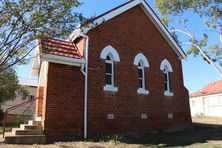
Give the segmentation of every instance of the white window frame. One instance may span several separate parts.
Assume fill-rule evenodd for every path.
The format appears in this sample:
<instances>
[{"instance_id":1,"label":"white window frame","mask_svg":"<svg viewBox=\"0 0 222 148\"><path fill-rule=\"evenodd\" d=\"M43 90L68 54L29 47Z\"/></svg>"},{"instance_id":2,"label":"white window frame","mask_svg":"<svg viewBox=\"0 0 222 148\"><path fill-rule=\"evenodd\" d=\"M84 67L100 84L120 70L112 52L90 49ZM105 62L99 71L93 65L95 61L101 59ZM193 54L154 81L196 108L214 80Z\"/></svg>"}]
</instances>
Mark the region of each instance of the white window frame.
<instances>
[{"instance_id":1,"label":"white window frame","mask_svg":"<svg viewBox=\"0 0 222 148\"><path fill-rule=\"evenodd\" d=\"M142 94L146 95L150 93L149 92L146 88L145 79L145 67L149 67L149 63L146 57L141 53L140 53L135 56L133 64L137 66L138 69L142 69L142 78L143 76L142 81L142 89L140 86L137 90L137 92L138 94ZM139 77L138 75L138 79L139 81ZM140 67L139 65L140 63Z\"/></svg>"},{"instance_id":2,"label":"white window frame","mask_svg":"<svg viewBox=\"0 0 222 148\"><path fill-rule=\"evenodd\" d=\"M146 88L145 83L145 68L142 60L141 60L138 65L138 70L142 70L142 78L139 77L139 74L138 76L138 80L142 80L142 87L140 87L137 89L137 93L140 94L148 94L149 93L148 90L146 90L145 86Z\"/></svg>"},{"instance_id":3,"label":"white window frame","mask_svg":"<svg viewBox=\"0 0 222 148\"><path fill-rule=\"evenodd\" d=\"M165 59L161 62L160 69L161 70L162 70L164 74L164 95L167 96L174 96L174 94L171 90L171 87L170 82L171 84L170 80L170 76L169 73L172 72L173 72L172 66L171 65L167 59ZM165 90L165 73L167 76L167 90Z\"/></svg>"},{"instance_id":4,"label":"white window frame","mask_svg":"<svg viewBox=\"0 0 222 148\"><path fill-rule=\"evenodd\" d=\"M102 51L100 55L100 58L105 60L105 63L111 63L112 65L112 71L111 84L105 84L105 86L103 88L104 92L105 91L117 92L118 91L118 87L115 87L115 70L114 66L115 62L119 62L120 60L120 58L118 52L111 46L109 45L105 47ZM111 60L107 60L107 58L106 60L107 56L109 56ZM106 72L105 75L107 74Z\"/></svg>"},{"instance_id":5,"label":"white window frame","mask_svg":"<svg viewBox=\"0 0 222 148\"><path fill-rule=\"evenodd\" d=\"M107 60L106 58L105 63L111 64L111 73L105 73L105 75L110 75L111 77L111 84L107 84L104 86L104 90L111 91L117 91L117 89L118 88L114 87L114 61L111 55L107 55L108 58L109 56L110 60Z\"/></svg>"}]
</instances>

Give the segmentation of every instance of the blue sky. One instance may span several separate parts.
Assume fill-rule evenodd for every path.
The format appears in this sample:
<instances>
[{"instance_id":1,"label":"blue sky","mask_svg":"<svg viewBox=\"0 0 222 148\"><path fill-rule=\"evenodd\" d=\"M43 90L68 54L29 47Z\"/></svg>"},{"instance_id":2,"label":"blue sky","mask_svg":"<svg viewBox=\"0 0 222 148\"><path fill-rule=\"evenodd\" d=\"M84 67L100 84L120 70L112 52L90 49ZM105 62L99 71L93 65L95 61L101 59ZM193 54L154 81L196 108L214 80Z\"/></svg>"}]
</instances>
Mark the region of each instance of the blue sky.
<instances>
[{"instance_id":1,"label":"blue sky","mask_svg":"<svg viewBox=\"0 0 222 148\"><path fill-rule=\"evenodd\" d=\"M194 58L194 56L193 55L189 55L187 59L183 61L183 69L184 81L185 85L190 92L192 92L196 91L200 89L205 85L213 81L217 80L221 80L221 78L209 64L201 59L200 57ZM127 1L128 0L112 0L108 1L100 0L91 0L85 1L87 0L82 0L83 4L79 9L78 7L76 11L83 13L85 17L89 17L98 15L111 9ZM17 68L17 72L19 76L24 78L29 77L31 67L31 63L27 65L23 66L18 66ZM201 21L197 16L191 13L186 14L190 16L191 24L195 24L197 26L191 26L191 28L200 28L204 29L205 27L200 23ZM217 40L217 36L211 33L211 37L210 42ZM147 1L151 6L151 7L155 9L153 4L153 0L147 0ZM182 36L180 36L181 41L186 39L186 38ZM178 28L180 27L178 24Z\"/></svg>"}]
</instances>

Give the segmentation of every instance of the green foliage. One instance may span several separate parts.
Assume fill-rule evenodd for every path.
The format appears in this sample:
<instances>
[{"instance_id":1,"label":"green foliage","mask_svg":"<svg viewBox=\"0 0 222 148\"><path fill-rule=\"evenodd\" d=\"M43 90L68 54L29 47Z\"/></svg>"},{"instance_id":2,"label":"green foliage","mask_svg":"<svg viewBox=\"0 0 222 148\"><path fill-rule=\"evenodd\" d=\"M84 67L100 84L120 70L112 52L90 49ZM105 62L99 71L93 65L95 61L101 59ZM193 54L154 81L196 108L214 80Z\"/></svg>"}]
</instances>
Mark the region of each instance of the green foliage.
<instances>
[{"instance_id":1,"label":"green foliage","mask_svg":"<svg viewBox=\"0 0 222 148\"><path fill-rule=\"evenodd\" d=\"M36 45L34 40L43 36L59 38L67 38L77 25L86 19L80 13L76 13L75 8L80 6L82 4L77 0L28 0L1 0L0 3L0 72L16 64L23 64L27 63L26 57L29 55L32 50Z\"/></svg>"},{"instance_id":2,"label":"green foliage","mask_svg":"<svg viewBox=\"0 0 222 148\"><path fill-rule=\"evenodd\" d=\"M4 72L0 73L0 104L4 104L5 102L9 100L13 100L18 96L23 98L24 100L28 94L27 89L23 87L18 84L18 79L14 70L10 68L10 69L5 70Z\"/></svg>"},{"instance_id":3,"label":"green foliage","mask_svg":"<svg viewBox=\"0 0 222 148\"><path fill-rule=\"evenodd\" d=\"M170 24L174 25L173 24L173 19L175 16L179 16L178 23L184 25L184 30L190 32L186 25L189 19L185 18L183 14L186 12L190 12L190 11L200 16L205 24L209 27L220 36L221 35L222 37L222 5L221 1L217 0L163 0L155 0L155 6L158 10L160 12L161 18L166 25L167 27ZM209 41L208 43L209 38L207 34L205 32L201 37L201 33L196 33L190 34L190 36L189 43L193 44L187 50L187 54L192 54L195 56L199 55L201 49L205 55L206 56L214 62L216 62L222 66L222 50L221 44L217 44L211 43L209 46ZM205 61L206 59L201 53L201 55ZM197 47L198 45L199 49Z\"/></svg>"},{"instance_id":4,"label":"green foliage","mask_svg":"<svg viewBox=\"0 0 222 148\"><path fill-rule=\"evenodd\" d=\"M191 11L197 14L201 17L205 17L207 20L204 22L209 26L219 29L219 28L222 23L222 19L221 21L222 15L222 10L221 12L222 4L220 0L155 0L155 5L158 10L161 14L164 19L165 20L169 20L170 16L185 12L186 11Z\"/></svg>"}]
</instances>

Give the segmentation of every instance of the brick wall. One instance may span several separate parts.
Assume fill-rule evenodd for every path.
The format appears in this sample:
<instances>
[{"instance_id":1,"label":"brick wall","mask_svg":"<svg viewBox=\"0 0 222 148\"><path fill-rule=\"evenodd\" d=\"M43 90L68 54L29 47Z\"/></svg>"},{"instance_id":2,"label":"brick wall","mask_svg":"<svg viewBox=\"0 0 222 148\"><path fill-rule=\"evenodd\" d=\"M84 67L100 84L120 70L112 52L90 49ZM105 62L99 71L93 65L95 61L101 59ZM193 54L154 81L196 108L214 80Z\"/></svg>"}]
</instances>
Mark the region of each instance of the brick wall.
<instances>
[{"instance_id":1,"label":"brick wall","mask_svg":"<svg viewBox=\"0 0 222 148\"><path fill-rule=\"evenodd\" d=\"M183 83L182 69L181 62L170 46L152 23L143 12L140 7L136 7L93 29L87 34L90 38L89 45L89 55L88 108L88 135L93 136L100 134L119 134L140 133L156 131L175 130L187 128L191 126L191 121L188 98L188 93ZM49 63L47 89L47 93L45 105L45 120L44 129L48 140L61 140L70 137L83 137L83 116L84 78L80 71L80 68L58 64ZM118 92L112 93L102 91L105 84L105 65L104 60L99 59L102 49L108 45L112 45L118 52L120 56L120 62L115 63L115 84L118 88ZM149 95L141 95L137 94L138 83L137 68L133 63L134 57L141 51L148 59L150 67L145 70L146 85L149 91ZM174 72L170 75L174 97L164 97L164 76L162 71L160 71L160 63L166 58L171 64ZM114 114L114 119L108 121L107 116L109 113ZM148 119L141 119L141 114L148 114ZM168 119L168 113L173 113L173 119Z\"/></svg>"},{"instance_id":2,"label":"brick wall","mask_svg":"<svg viewBox=\"0 0 222 148\"><path fill-rule=\"evenodd\" d=\"M144 132L149 132L155 130L176 130L190 127L191 122L188 98L188 93L184 86L183 81L181 62L171 47L153 24L147 17L140 7L138 6L112 19L93 29L87 34L90 38L89 47L89 96L88 94L89 106L89 119L88 132L91 137L97 134L108 134ZM102 49L108 45L113 46L118 52L120 56L120 62L115 63L115 84L118 88L118 92L112 93L103 91L103 87L105 84L105 67L104 60L99 58ZM146 56L151 66L145 70L146 85L149 91L149 95L141 95L137 94L138 84L137 67L133 63L134 57L141 52ZM170 74L172 86L174 97L164 97L164 76L160 69L160 64L165 58L171 63L174 72ZM110 113L114 114L114 120L108 120L106 115ZM148 114L148 119L141 119L141 114ZM174 118L168 120L168 114L173 112Z\"/></svg>"},{"instance_id":3,"label":"brick wall","mask_svg":"<svg viewBox=\"0 0 222 148\"><path fill-rule=\"evenodd\" d=\"M48 73L47 90L45 113L44 130L48 141L55 140L66 140L70 138L77 138L82 137L83 131L83 104L84 78L81 72L79 67L70 66L59 64L49 63Z\"/></svg>"}]
</instances>

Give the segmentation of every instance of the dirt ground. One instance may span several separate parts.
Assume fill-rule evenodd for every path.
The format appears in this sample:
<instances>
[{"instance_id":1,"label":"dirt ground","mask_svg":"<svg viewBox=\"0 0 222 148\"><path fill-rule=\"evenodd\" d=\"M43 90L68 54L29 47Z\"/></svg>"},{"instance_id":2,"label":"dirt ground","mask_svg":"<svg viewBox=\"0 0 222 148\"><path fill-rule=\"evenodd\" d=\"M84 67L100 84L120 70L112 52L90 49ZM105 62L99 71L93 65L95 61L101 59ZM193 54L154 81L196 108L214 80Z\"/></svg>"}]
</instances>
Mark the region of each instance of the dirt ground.
<instances>
[{"instance_id":1,"label":"dirt ground","mask_svg":"<svg viewBox=\"0 0 222 148\"><path fill-rule=\"evenodd\" d=\"M180 132L170 133L150 134L145 136L139 137L123 137L119 136L103 137L98 137L94 139L91 139L87 141L58 142L42 145L12 145L0 143L0 147L7 148L64 148L101 148L105 147L110 148L116 147L121 148L129 147L130 148L157 147L173 147L202 148L222 148L222 118L197 117L193 118L193 131L184 131Z\"/></svg>"}]
</instances>

